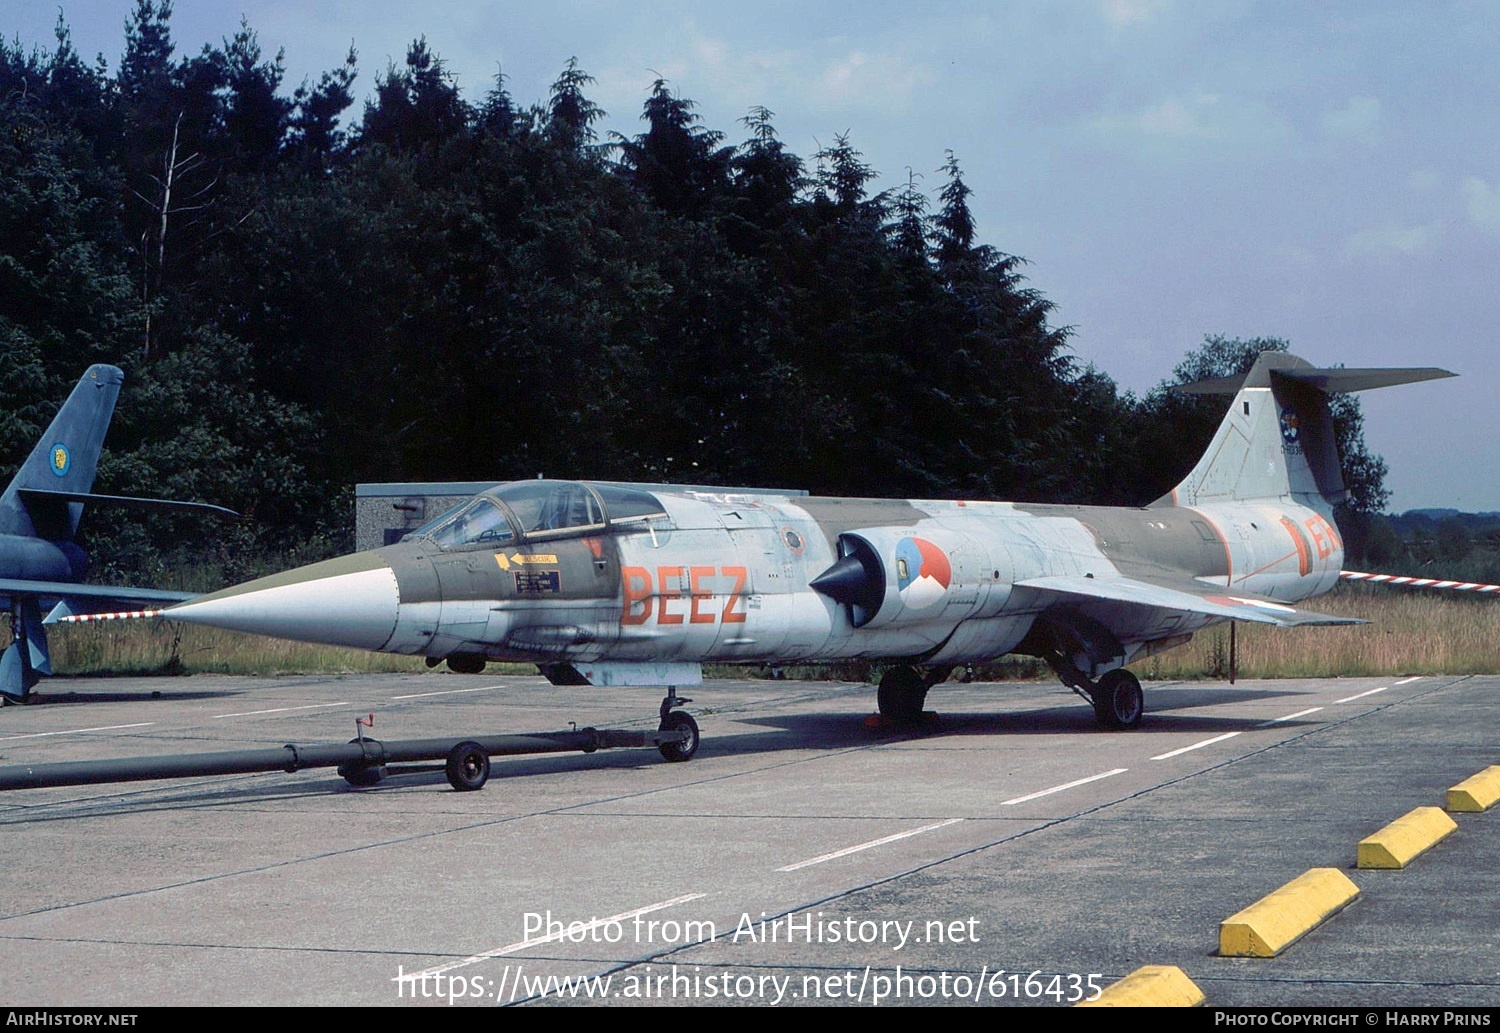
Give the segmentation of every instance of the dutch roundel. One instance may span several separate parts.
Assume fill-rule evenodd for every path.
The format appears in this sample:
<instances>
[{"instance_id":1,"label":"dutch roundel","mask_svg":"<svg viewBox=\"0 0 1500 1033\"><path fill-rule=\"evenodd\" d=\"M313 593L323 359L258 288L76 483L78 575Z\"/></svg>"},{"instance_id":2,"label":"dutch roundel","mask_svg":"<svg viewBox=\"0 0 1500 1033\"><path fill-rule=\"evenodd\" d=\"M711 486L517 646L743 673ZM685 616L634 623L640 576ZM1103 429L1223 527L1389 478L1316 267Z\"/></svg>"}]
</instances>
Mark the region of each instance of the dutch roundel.
<instances>
[{"instance_id":1,"label":"dutch roundel","mask_svg":"<svg viewBox=\"0 0 1500 1033\"><path fill-rule=\"evenodd\" d=\"M906 606L921 609L940 601L952 581L951 565L945 553L933 543L920 538L910 537L901 540L896 547L897 590Z\"/></svg>"}]
</instances>

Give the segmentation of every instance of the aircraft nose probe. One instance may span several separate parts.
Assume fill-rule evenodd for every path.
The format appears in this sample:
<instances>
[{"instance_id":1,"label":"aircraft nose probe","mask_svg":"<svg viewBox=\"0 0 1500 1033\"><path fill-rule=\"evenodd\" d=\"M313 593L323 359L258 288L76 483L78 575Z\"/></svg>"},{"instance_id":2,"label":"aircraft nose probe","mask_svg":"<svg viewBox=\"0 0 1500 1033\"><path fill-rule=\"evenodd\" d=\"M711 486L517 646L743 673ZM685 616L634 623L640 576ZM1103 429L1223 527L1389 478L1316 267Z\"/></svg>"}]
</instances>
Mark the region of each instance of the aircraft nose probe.
<instances>
[{"instance_id":1,"label":"aircraft nose probe","mask_svg":"<svg viewBox=\"0 0 1500 1033\"><path fill-rule=\"evenodd\" d=\"M371 553L358 553L252 581L166 608L162 617L273 637L379 651L392 638L399 614L400 590L395 571L380 557Z\"/></svg>"}]
</instances>

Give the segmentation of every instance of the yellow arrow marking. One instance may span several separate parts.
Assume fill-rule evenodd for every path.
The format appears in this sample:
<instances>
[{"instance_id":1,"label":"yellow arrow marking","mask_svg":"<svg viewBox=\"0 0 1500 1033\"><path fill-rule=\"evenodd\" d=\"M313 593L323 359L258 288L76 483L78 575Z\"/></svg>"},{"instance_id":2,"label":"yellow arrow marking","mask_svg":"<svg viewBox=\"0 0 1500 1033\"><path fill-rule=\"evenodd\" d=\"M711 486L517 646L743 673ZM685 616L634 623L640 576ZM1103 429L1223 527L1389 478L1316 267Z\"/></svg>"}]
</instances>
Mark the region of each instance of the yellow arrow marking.
<instances>
[{"instance_id":1,"label":"yellow arrow marking","mask_svg":"<svg viewBox=\"0 0 1500 1033\"><path fill-rule=\"evenodd\" d=\"M556 554L522 554L518 552L509 556L510 560L518 565L556 565L558 561Z\"/></svg>"}]
</instances>

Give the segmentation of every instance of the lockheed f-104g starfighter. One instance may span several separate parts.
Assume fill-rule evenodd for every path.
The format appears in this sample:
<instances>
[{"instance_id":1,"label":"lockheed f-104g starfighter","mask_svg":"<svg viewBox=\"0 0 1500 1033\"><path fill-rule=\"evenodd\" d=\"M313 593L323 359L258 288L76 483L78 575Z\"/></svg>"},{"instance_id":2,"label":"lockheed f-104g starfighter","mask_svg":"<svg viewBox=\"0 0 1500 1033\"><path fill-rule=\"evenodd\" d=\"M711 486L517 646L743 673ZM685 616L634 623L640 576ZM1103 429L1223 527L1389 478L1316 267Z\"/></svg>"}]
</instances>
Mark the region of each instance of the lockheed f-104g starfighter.
<instances>
[{"instance_id":1,"label":"lockheed f-104g starfighter","mask_svg":"<svg viewBox=\"0 0 1500 1033\"><path fill-rule=\"evenodd\" d=\"M1185 390L1233 395L1233 403L1203 457L1173 491L1145 508L1042 505L966 500L894 500L650 490L619 484L536 480L500 484L389 546L288 571L169 607L167 618L301 640L423 656L462 671L479 670L487 660L535 662L554 682L663 686L662 727L685 720L675 688L699 683L703 663L777 665L869 660L889 665L878 689L879 711L897 721L920 715L929 688L956 666L1021 653L1045 658L1064 683L1089 700L1104 728L1134 728L1143 716L1143 691L1127 663L1179 644L1204 627L1235 619L1286 626L1359 622L1302 609L1297 603L1328 591L1338 580L1344 547L1332 511L1345 494L1327 396L1452 375L1440 369L1321 369L1286 353L1263 353L1246 376L1193 384Z\"/></svg>"}]
</instances>

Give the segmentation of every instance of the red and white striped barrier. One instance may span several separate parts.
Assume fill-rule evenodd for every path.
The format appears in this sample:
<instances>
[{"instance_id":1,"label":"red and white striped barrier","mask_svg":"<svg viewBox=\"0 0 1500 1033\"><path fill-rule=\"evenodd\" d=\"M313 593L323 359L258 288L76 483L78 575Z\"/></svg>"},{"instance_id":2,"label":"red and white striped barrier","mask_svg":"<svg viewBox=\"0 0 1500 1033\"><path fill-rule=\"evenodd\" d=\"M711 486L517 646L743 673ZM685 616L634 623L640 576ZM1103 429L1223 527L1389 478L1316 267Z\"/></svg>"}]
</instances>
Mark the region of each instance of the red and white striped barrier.
<instances>
[{"instance_id":1,"label":"red and white striped barrier","mask_svg":"<svg viewBox=\"0 0 1500 1033\"><path fill-rule=\"evenodd\" d=\"M1457 591L1470 591L1480 593L1489 593L1500 592L1500 585L1383 574L1376 574L1352 571L1340 571L1340 577L1345 580L1406 586L1411 587L1445 589Z\"/></svg>"},{"instance_id":2,"label":"red and white striped barrier","mask_svg":"<svg viewBox=\"0 0 1500 1033\"><path fill-rule=\"evenodd\" d=\"M91 614L66 615L57 619L61 623L78 623L92 621L151 618L160 615L164 612L161 608L144 610Z\"/></svg>"}]
</instances>

